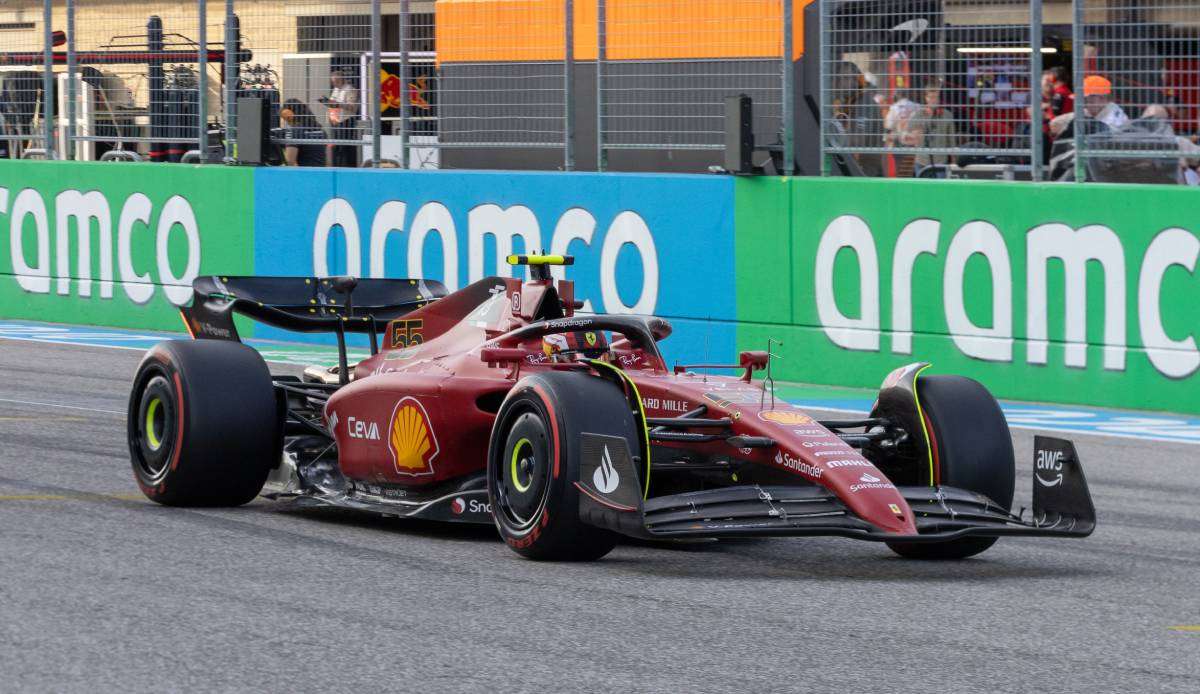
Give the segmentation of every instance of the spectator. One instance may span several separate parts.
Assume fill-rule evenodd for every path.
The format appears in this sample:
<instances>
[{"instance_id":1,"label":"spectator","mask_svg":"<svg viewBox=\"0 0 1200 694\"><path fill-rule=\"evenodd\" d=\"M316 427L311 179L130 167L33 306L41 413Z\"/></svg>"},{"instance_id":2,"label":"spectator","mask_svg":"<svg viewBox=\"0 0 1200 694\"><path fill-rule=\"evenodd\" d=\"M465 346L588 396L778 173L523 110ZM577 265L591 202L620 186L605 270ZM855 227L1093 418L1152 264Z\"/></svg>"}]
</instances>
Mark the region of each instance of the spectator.
<instances>
[{"instance_id":1,"label":"spectator","mask_svg":"<svg viewBox=\"0 0 1200 694\"><path fill-rule=\"evenodd\" d=\"M358 140L357 126L360 101L360 91L348 80L344 71L336 68L330 75L331 90L330 97L321 97L320 102L327 106L332 139L341 140ZM352 145L332 145L332 166L357 167L357 147Z\"/></svg>"},{"instance_id":2,"label":"spectator","mask_svg":"<svg viewBox=\"0 0 1200 694\"><path fill-rule=\"evenodd\" d=\"M319 167L326 165L326 147L322 144L302 144L298 141L325 139L325 133L312 111L303 103L296 99L287 99L280 112L280 118L288 144L284 147L284 162L286 166Z\"/></svg>"},{"instance_id":3,"label":"spectator","mask_svg":"<svg viewBox=\"0 0 1200 694\"><path fill-rule=\"evenodd\" d=\"M1160 104L1151 104L1146 107L1141 115L1140 120L1144 120L1155 119L1161 121L1165 127L1170 128L1170 123L1171 117L1167 107Z\"/></svg>"},{"instance_id":4,"label":"spectator","mask_svg":"<svg viewBox=\"0 0 1200 694\"><path fill-rule=\"evenodd\" d=\"M1107 126L1112 130L1117 130L1128 124L1130 119L1116 102L1112 98L1112 83L1106 78L1099 75L1090 75L1084 79L1084 110L1086 115Z\"/></svg>"},{"instance_id":5,"label":"spectator","mask_svg":"<svg viewBox=\"0 0 1200 694\"><path fill-rule=\"evenodd\" d=\"M901 96L887 108L884 117L884 144L889 148L912 148L918 140L916 133L911 128L911 124L921 107L906 96ZM888 154L886 169L888 177L910 177L914 174L915 162L913 155L896 155Z\"/></svg>"},{"instance_id":6,"label":"spectator","mask_svg":"<svg viewBox=\"0 0 1200 694\"><path fill-rule=\"evenodd\" d=\"M1200 184L1200 171L1196 170L1200 167L1200 147L1187 138L1178 136L1177 141L1181 153L1188 156L1181 157L1179 162L1180 170L1180 182L1185 185L1195 186Z\"/></svg>"},{"instance_id":7,"label":"spectator","mask_svg":"<svg viewBox=\"0 0 1200 694\"><path fill-rule=\"evenodd\" d=\"M931 85L926 87L923 93L924 105L909 123L909 142L912 146L936 149L949 149L957 146L957 136L953 116L942 104L941 89L939 85ZM936 164L943 165L951 163L951 156L945 152L932 154L918 154L915 161L918 168Z\"/></svg>"},{"instance_id":8,"label":"spectator","mask_svg":"<svg viewBox=\"0 0 1200 694\"><path fill-rule=\"evenodd\" d=\"M1042 78L1042 94L1043 108L1045 112L1045 123L1066 113L1072 113L1074 109L1074 95L1065 80L1065 69L1060 66L1055 66L1044 71Z\"/></svg>"}]
</instances>

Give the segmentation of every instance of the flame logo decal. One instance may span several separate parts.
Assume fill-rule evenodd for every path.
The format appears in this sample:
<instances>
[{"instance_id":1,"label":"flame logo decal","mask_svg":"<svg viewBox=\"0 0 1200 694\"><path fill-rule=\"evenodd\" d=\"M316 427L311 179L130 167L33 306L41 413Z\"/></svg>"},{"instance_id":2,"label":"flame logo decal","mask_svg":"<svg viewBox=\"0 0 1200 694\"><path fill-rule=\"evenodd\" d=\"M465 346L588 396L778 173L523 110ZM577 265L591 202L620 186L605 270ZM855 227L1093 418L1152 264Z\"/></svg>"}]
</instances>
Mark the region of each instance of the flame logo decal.
<instances>
[{"instance_id":1,"label":"flame logo decal","mask_svg":"<svg viewBox=\"0 0 1200 694\"><path fill-rule=\"evenodd\" d=\"M439 448L427 412L421 403L413 397L405 397L398 402L391 419L389 442L389 447L397 473L412 476L428 475L433 473L432 463L438 454Z\"/></svg>"}]
</instances>

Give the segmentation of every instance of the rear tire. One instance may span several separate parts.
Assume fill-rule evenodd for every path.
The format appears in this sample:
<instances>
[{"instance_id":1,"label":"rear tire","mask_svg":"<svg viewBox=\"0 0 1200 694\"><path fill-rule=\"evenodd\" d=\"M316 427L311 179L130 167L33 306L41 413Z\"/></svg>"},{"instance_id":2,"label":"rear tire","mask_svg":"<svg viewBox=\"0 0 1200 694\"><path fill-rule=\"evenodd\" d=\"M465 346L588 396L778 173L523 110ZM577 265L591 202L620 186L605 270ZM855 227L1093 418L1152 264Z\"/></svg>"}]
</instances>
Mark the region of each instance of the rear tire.
<instances>
[{"instance_id":1,"label":"rear tire","mask_svg":"<svg viewBox=\"0 0 1200 694\"><path fill-rule=\"evenodd\" d=\"M259 495L270 469L278 464L282 450L282 425L270 372L259 354L243 343L205 340L201 341L167 341L155 346L142 361L135 377L128 408L127 433L134 475L145 496L158 503L173 506L239 506Z\"/></svg>"},{"instance_id":2,"label":"rear tire","mask_svg":"<svg viewBox=\"0 0 1200 694\"><path fill-rule=\"evenodd\" d=\"M620 388L610 381L585 372L550 372L527 377L515 386L501 406L492 433L488 462L488 492L499 534L516 553L533 560L592 561L607 555L618 542L618 534L580 521L580 493L574 481L580 478L582 431L626 437L632 450L637 450L636 430L630 406Z\"/></svg>"},{"instance_id":3,"label":"rear tire","mask_svg":"<svg viewBox=\"0 0 1200 694\"><path fill-rule=\"evenodd\" d=\"M981 493L1006 510L1011 509L1015 483L1015 459L1010 431L1000 405L982 384L962 376L937 375L921 377L918 381L919 397L933 441L939 474L935 483ZM991 547L998 538L971 537L940 543L887 543L898 555L915 559L961 559L981 553Z\"/></svg>"}]
</instances>

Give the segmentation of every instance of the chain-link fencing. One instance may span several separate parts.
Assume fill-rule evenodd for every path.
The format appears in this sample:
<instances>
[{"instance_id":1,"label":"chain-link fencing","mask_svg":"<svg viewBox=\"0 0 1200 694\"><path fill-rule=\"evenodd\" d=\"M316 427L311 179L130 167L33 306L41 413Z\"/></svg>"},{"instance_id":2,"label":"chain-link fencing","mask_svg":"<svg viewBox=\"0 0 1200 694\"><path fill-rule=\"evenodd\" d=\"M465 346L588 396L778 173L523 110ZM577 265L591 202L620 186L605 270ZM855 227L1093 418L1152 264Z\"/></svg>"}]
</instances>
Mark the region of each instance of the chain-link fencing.
<instances>
[{"instance_id":1,"label":"chain-link fencing","mask_svg":"<svg viewBox=\"0 0 1200 694\"><path fill-rule=\"evenodd\" d=\"M238 163L238 101L256 97L264 106L268 145L262 164L319 166L605 168L645 170L706 170L731 140L730 96L749 97L754 150L771 152L775 171L794 172L793 159L819 151L822 173L838 175L952 177L1200 183L1200 3L1185 0L216 0L10 0L0 6L0 157Z\"/></svg>"},{"instance_id":2,"label":"chain-link fencing","mask_svg":"<svg viewBox=\"0 0 1200 694\"><path fill-rule=\"evenodd\" d=\"M784 99L792 59L785 59L785 43L791 46L795 25L795 5L791 0L699 0L676 2L669 0L600 0L597 5L597 108L601 162L609 149L720 149L725 146L725 97L741 94L751 97L756 147L782 152L785 139Z\"/></svg>"},{"instance_id":3,"label":"chain-link fencing","mask_svg":"<svg viewBox=\"0 0 1200 694\"><path fill-rule=\"evenodd\" d=\"M548 147L569 149L567 135L571 127L573 89L571 72L575 59L575 9L584 2L573 0L495 0L491 2L438 2L436 15L437 117L439 146L447 147ZM564 166L571 168L572 151L564 156Z\"/></svg>"},{"instance_id":4,"label":"chain-link fencing","mask_svg":"<svg viewBox=\"0 0 1200 694\"><path fill-rule=\"evenodd\" d=\"M1042 119L1039 94L1044 54L1057 52L1055 48L1042 45L1041 1L982 0L950 3L937 0L874 0L863 2L821 0L823 143L829 166L845 174L894 177L944 177L957 174L964 168L1006 171L1010 177L1039 178L1041 173Z\"/></svg>"},{"instance_id":5,"label":"chain-link fencing","mask_svg":"<svg viewBox=\"0 0 1200 694\"><path fill-rule=\"evenodd\" d=\"M13 12L12 20L2 24L6 29L3 43L0 47L0 158L54 158L53 124L55 111L55 89L52 72L44 71L43 66L56 60L55 50L65 39L65 34L53 29L52 2L26 2Z\"/></svg>"},{"instance_id":6,"label":"chain-link fencing","mask_svg":"<svg viewBox=\"0 0 1200 694\"><path fill-rule=\"evenodd\" d=\"M1076 0L1074 16L1076 95L1072 114L1053 126L1063 134L1055 154L1055 176L1061 180L1158 183L1200 183L1200 148L1195 143L1200 130L1200 4L1192 0Z\"/></svg>"},{"instance_id":7,"label":"chain-link fencing","mask_svg":"<svg viewBox=\"0 0 1200 694\"><path fill-rule=\"evenodd\" d=\"M240 99L261 98L273 146L266 154L267 164L356 167L371 157L363 154L373 140L375 113L368 98L374 88L373 53L379 47L381 18L375 13L379 3L365 0L234 0L225 6L225 43L233 43L244 61L234 60L225 66L225 120L230 124L231 142L237 142L237 104Z\"/></svg>"},{"instance_id":8,"label":"chain-link fencing","mask_svg":"<svg viewBox=\"0 0 1200 694\"><path fill-rule=\"evenodd\" d=\"M224 58L217 17L217 41L210 41L205 2L140 2L137 15L112 12L112 5L68 0L56 3L55 22L64 28L66 50L54 54L56 92L62 107L58 112L59 151L66 157L82 160L208 161L220 142L217 113L221 97L219 65Z\"/></svg>"}]
</instances>

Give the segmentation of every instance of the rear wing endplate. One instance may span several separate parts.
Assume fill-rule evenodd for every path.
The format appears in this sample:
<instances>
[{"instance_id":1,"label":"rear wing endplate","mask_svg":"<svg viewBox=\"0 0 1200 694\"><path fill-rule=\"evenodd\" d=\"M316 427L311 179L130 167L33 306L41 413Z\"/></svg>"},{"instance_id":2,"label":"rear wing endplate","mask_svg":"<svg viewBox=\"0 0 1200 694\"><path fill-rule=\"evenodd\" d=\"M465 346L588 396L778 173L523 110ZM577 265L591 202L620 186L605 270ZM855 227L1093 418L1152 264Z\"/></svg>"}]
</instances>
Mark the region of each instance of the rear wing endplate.
<instances>
[{"instance_id":1,"label":"rear wing endplate","mask_svg":"<svg viewBox=\"0 0 1200 694\"><path fill-rule=\"evenodd\" d=\"M194 296L191 305L180 309L189 331L195 339L240 340L232 317L236 312L265 324L296 332L343 332L375 334L390 321L447 295L446 287L437 281L412 279L362 279L351 277L281 277L201 276L193 281Z\"/></svg>"}]
</instances>

